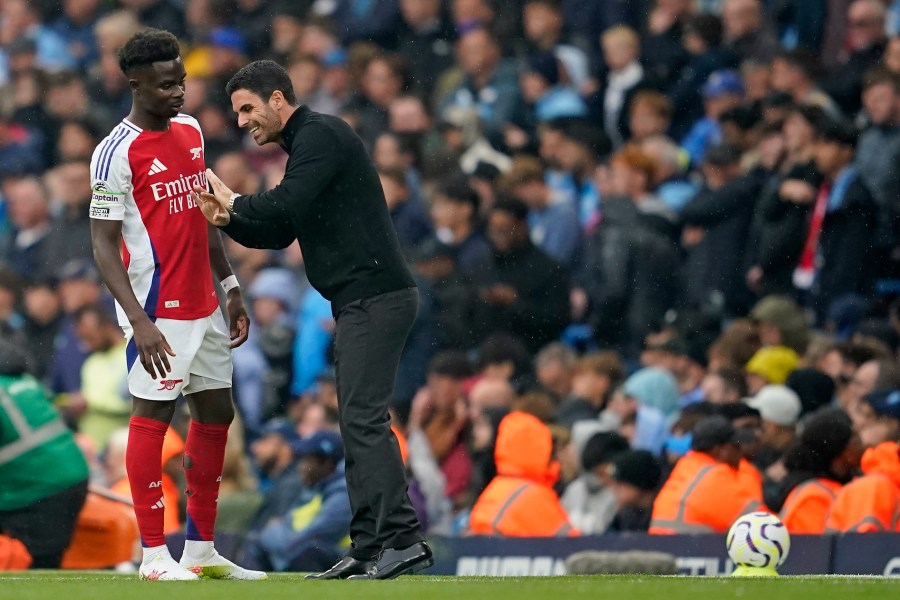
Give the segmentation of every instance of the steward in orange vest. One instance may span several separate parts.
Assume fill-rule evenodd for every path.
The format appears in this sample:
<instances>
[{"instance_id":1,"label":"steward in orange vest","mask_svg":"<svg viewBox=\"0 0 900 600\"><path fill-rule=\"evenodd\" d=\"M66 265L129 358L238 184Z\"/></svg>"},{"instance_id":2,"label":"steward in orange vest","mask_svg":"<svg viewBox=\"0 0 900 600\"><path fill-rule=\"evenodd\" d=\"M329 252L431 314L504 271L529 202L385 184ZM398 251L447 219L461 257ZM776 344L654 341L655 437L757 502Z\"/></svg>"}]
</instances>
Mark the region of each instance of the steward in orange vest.
<instances>
[{"instance_id":1,"label":"steward in orange vest","mask_svg":"<svg viewBox=\"0 0 900 600\"><path fill-rule=\"evenodd\" d=\"M858 468L863 449L858 435L854 433L849 417L840 411L829 411L811 418L796 443L785 453L784 464L787 471L782 494L788 494L783 502L777 501L781 506L780 518L791 534L821 534L825 532L827 517L836 496L846 482L850 481Z\"/></svg>"},{"instance_id":2,"label":"steward in orange vest","mask_svg":"<svg viewBox=\"0 0 900 600\"><path fill-rule=\"evenodd\" d=\"M861 464L864 475L845 486L838 495L831 509L826 526L829 531L866 533L867 532L900 531L900 447L897 443L900 439L900 389L884 389L867 394L859 404L861 423L859 427L861 437L867 445L872 446L863 455Z\"/></svg>"},{"instance_id":3,"label":"steward in orange vest","mask_svg":"<svg viewBox=\"0 0 900 600\"><path fill-rule=\"evenodd\" d=\"M826 530L833 532L855 532L859 533L900 531L900 446L895 442L884 442L875 447L867 449L863 455L861 465L865 475L856 479L842 488L835 499L826 523Z\"/></svg>"},{"instance_id":4,"label":"steward in orange vest","mask_svg":"<svg viewBox=\"0 0 900 600\"><path fill-rule=\"evenodd\" d=\"M742 455L735 439L735 429L726 418L718 416L704 418L694 429L691 450L678 461L654 503L649 534L664 534L726 532L736 518L743 514L764 509L762 498L762 489L758 479L740 468Z\"/></svg>"},{"instance_id":5,"label":"steward in orange vest","mask_svg":"<svg viewBox=\"0 0 900 600\"><path fill-rule=\"evenodd\" d=\"M500 422L495 447L495 460L498 474L490 483L478 499L470 514L470 533L478 535L521 537L544 537L581 535L570 524L567 516L553 487L558 478L559 464L552 460L553 444L549 428L537 418L524 412L513 411Z\"/></svg>"}]
</instances>

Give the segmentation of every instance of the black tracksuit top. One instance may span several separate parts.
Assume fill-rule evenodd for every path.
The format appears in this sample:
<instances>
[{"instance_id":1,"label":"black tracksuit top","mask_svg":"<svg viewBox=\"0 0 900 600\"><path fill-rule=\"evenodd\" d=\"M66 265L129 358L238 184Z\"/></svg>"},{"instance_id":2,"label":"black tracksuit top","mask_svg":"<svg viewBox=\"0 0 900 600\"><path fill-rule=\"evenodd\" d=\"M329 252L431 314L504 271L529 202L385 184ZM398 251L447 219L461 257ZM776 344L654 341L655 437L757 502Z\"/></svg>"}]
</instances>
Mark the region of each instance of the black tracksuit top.
<instances>
[{"instance_id":1,"label":"black tracksuit top","mask_svg":"<svg viewBox=\"0 0 900 600\"><path fill-rule=\"evenodd\" d=\"M388 211L377 171L362 142L352 129L340 118L311 111L307 106L301 106L289 118L282 131L282 144L289 156L283 181L271 190L257 194L240 196L235 199L231 222L221 229L241 245L256 248L284 248L297 239L301 248L309 282L331 303L335 315L349 302L400 289L414 287L415 283L406 264Z\"/></svg>"}]
</instances>

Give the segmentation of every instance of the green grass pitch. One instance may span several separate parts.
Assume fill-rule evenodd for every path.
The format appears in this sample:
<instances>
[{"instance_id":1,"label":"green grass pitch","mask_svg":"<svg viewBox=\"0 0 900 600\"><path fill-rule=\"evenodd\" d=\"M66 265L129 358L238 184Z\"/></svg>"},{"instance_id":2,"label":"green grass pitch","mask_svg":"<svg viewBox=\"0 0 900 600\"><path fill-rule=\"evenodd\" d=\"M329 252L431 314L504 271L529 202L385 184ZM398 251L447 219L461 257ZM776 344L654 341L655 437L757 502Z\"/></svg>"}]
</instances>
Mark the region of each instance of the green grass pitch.
<instances>
[{"instance_id":1,"label":"green grass pitch","mask_svg":"<svg viewBox=\"0 0 900 600\"><path fill-rule=\"evenodd\" d=\"M44 572L0 573L0 600L379 600L568 600L574 598L589 598L593 600L724 600L734 598L745 600L850 600L891 598L900 593L900 579L837 577L786 577L767 579L705 578L634 576L588 576L507 578L409 577L389 582L307 582L298 574L272 575L269 581L255 582L206 581L178 583L138 581L136 576L91 572Z\"/></svg>"}]
</instances>

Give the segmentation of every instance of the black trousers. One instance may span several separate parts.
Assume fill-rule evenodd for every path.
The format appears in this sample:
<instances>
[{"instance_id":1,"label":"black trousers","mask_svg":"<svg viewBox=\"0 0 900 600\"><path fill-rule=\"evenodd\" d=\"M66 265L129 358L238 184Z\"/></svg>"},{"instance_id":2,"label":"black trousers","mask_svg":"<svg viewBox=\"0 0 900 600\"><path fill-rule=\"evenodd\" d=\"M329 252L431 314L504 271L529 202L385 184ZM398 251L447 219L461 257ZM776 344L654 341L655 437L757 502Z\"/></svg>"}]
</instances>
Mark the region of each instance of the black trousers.
<instances>
[{"instance_id":1,"label":"black trousers","mask_svg":"<svg viewBox=\"0 0 900 600\"><path fill-rule=\"evenodd\" d=\"M83 481L23 508L0 513L0 530L21 541L27 548L33 559L31 568L39 569L58 568L74 532L76 523L87 494L87 481Z\"/></svg>"},{"instance_id":2,"label":"black trousers","mask_svg":"<svg viewBox=\"0 0 900 600\"><path fill-rule=\"evenodd\" d=\"M400 356L418 310L418 293L416 287L383 294L352 302L342 307L336 318L335 347L335 366L341 430L345 448L346 477L352 513L350 532L352 547L348 555L360 560L370 560L384 548L404 548L423 539L417 517L407 495L407 483L398 443L390 428L389 410Z\"/></svg>"}]
</instances>

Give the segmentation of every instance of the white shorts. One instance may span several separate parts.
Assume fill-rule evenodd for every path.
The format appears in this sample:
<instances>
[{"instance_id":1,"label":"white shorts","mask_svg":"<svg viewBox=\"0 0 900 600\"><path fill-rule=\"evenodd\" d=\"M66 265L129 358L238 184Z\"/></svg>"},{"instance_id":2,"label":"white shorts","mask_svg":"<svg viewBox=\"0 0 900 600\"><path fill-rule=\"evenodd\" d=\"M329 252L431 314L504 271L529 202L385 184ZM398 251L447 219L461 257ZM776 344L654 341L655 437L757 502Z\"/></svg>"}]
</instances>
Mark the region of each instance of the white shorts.
<instances>
[{"instance_id":1,"label":"white shorts","mask_svg":"<svg viewBox=\"0 0 900 600\"><path fill-rule=\"evenodd\" d=\"M210 389L232 388L232 373L233 369L229 335L221 311L217 309L209 317L193 320L156 319L155 324L165 338L176 355L167 357L172 370L161 379L153 380L141 364L132 340L133 330L129 327L123 327L128 343L126 351L129 371L127 379L130 393L137 398L165 401L176 399L180 393L186 395Z\"/></svg>"}]
</instances>

